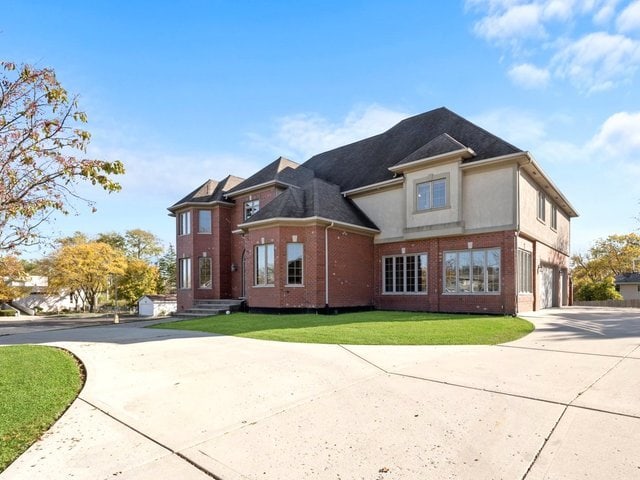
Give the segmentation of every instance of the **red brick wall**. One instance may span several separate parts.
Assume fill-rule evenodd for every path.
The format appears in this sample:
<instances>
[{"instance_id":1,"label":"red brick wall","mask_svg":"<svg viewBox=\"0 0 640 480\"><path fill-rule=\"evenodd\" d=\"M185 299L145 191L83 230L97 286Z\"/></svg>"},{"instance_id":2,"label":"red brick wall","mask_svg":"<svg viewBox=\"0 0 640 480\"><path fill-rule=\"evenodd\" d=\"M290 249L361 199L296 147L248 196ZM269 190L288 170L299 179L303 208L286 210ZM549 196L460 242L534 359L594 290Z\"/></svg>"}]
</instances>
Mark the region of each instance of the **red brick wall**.
<instances>
[{"instance_id":1,"label":"red brick wall","mask_svg":"<svg viewBox=\"0 0 640 480\"><path fill-rule=\"evenodd\" d=\"M192 258L192 274L193 272L193 211L190 209L185 209L176 213L176 240L177 266L176 270L178 275L177 282L177 307L178 311L182 311L192 307L193 299L193 289L181 289L179 282L180 273L179 266L179 259L184 258ZM179 214L186 211L190 211L192 218L192 233L188 235L179 235L178 230Z\"/></svg>"},{"instance_id":2,"label":"red brick wall","mask_svg":"<svg viewBox=\"0 0 640 480\"><path fill-rule=\"evenodd\" d=\"M319 225L272 227L251 231L246 235L247 303L250 308L277 308L282 309L325 308L325 226ZM373 293L372 289L373 281L372 265L373 247L372 237L330 228L328 232L329 256L329 306L337 308L372 305ZM275 253L275 277L273 286L255 286L253 269L255 245L274 243ZM287 243L295 242L304 244L303 276L303 286L287 285L287 272L286 253Z\"/></svg>"},{"instance_id":3,"label":"red brick wall","mask_svg":"<svg viewBox=\"0 0 640 480\"><path fill-rule=\"evenodd\" d=\"M510 314L515 312L515 231L502 232L439 238L375 245L375 292L374 305L380 309L389 309L443 312L494 313ZM464 250L469 248L470 241L473 249L501 248L500 294L473 294L469 295L451 294L443 294L443 251ZM401 255L403 246L406 254L419 253L428 253L428 294L382 294L382 257L388 255Z\"/></svg>"},{"instance_id":4,"label":"red brick wall","mask_svg":"<svg viewBox=\"0 0 640 480\"><path fill-rule=\"evenodd\" d=\"M373 284L374 280L373 269L373 240L371 236L359 234L337 228L330 228L328 232L329 268L329 307L357 307L373 305ZM324 257L322 263L324 268Z\"/></svg>"}]
</instances>

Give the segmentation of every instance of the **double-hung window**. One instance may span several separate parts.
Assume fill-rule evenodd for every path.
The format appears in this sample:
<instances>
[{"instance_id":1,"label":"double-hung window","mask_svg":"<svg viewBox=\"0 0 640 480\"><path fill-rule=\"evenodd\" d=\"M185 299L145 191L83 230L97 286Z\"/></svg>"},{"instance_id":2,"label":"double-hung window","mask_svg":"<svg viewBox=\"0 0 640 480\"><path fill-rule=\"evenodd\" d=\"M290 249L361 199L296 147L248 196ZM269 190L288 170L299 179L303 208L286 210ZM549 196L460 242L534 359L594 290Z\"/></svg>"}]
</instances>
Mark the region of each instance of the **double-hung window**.
<instances>
[{"instance_id":1,"label":"double-hung window","mask_svg":"<svg viewBox=\"0 0 640 480\"><path fill-rule=\"evenodd\" d=\"M550 225L553 230L557 230L557 208L553 203L551 206L551 214Z\"/></svg>"},{"instance_id":2,"label":"double-hung window","mask_svg":"<svg viewBox=\"0 0 640 480\"><path fill-rule=\"evenodd\" d=\"M178 260L179 276L178 281L179 279L178 285L180 289L187 289L191 288L191 258L182 258Z\"/></svg>"},{"instance_id":3,"label":"double-hung window","mask_svg":"<svg viewBox=\"0 0 640 480\"><path fill-rule=\"evenodd\" d=\"M303 261L304 249L302 243L287 243L287 285L303 285Z\"/></svg>"},{"instance_id":4,"label":"double-hung window","mask_svg":"<svg viewBox=\"0 0 640 480\"><path fill-rule=\"evenodd\" d=\"M470 249L462 251L444 252L443 258L444 264L444 293L452 293L470 294L477 293L496 293L500 291L500 249Z\"/></svg>"},{"instance_id":5,"label":"double-hung window","mask_svg":"<svg viewBox=\"0 0 640 480\"><path fill-rule=\"evenodd\" d=\"M178 235L189 235L191 232L191 214L190 210L185 212L179 213L178 218Z\"/></svg>"},{"instance_id":6,"label":"double-hung window","mask_svg":"<svg viewBox=\"0 0 640 480\"><path fill-rule=\"evenodd\" d=\"M423 293L427 291L427 254L414 254L410 255L387 256L383 257L383 287L384 293Z\"/></svg>"},{"instance_id":7,"label":"double-hung window","mask_svg":"<svg viewBox=\"0 0 640 480\"><path fill-rule=\"evenodd\" d=\"M212 232L211 211L209 210L198 210L198 233L203 234L209 234Z\"/></svg>"},{"instance_id":8,"label":"double-hung window","mask_svg":"<svg viewBox=\"0 0 640 480\"><path fill-rule=\"evenodd\" d=\"M254 284L258 286L274 285L274 261L275 253L274 244L264 244L255 246Z\"/></svg>"},{"instance_id":9,"label":"double-hung window","mask_svg":"<svg viewBox=\"0 0 640 480\"><path fill-rule=\"evenodd\" d=\"M546 197L544 193L540 191L538 194L537 213L537 217L542 223L546 222Z\"/></svg>"},{"instance_id":10,"label":"double-hung window","mask_svg":"<svg viewBox=\"0 0 640 480\"><path fill-rule=\"evenodd\" d=\"M517 281L518 293L532 293L532 253L518 248L517 257Z\"/></svg>"},{"instance_id":11,"label":"double-hung window","mask_svg":"<svg viewBox=\"0 0 640 480\"><path fill-rule=\"evenodd\" d=\"M249 200L251 201L246 201L244 204L244 220L246 220L259 211L260 205L260 204L259 200Z\"/></svg>"},{"instance_id":12,"label":"double-hung window","mask_svg":"<svg viewBox=\"0 0 640 480\"><path fill-rule=\"evenodd\" d=\"M445 178L416 183L416 210L421 211L446 207L447 203L447 182Z\"/></svg>"}]
</instances>

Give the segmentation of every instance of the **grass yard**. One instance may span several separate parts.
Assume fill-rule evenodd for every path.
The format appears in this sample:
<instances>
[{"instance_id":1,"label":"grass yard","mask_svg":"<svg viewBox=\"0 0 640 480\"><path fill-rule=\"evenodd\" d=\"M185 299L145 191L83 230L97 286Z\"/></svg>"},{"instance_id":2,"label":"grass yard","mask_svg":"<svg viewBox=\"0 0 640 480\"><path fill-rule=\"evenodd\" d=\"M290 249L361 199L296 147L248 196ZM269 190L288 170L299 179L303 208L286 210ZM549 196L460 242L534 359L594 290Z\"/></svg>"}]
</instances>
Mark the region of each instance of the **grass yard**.
<instances>
[{"instance_id":1,"label":"grass yard","mask_svg":"<svg viewBox=\"0 0 640 480\"><path fill-rule=\"evenodd\" d=\"M75 358L66 351L52 347L23 345L0 347L0 473L33 443L54 423L77 396L83 383L83 374Z\"/></svg>"},{"instance_id":2,"label":"grass yard","mask_svg":"<svg viewBox=\"0 0 640 480\"><path fill-rule=\"evenodd\" d=\"M534 327L530 322L519 318L497 316L441 314L388 311L371 311L327 316L311 314L279 315L236 313L155 325L151 328L189 330L268 340L308 343L378 345L459 345L496 344L515 340L533 331Z\"/></svg>"}]
</instances>

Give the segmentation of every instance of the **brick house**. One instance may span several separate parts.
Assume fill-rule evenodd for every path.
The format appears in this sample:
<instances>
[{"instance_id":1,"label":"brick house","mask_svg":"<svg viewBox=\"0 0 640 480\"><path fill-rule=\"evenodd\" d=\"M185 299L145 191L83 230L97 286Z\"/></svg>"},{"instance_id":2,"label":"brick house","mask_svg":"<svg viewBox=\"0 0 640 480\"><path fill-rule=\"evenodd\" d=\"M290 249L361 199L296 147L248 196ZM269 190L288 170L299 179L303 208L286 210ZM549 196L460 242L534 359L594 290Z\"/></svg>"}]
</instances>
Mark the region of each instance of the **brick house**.
<instances>
[{"instance_id":1,"label":"brick house","mask_svg":"<svg viewBox=\"0 0 640 480\"><path fill-rule=\"evenodd\" d=\"M302 164L280 157L246 180L231 176L219 181L209 180L168 209L176 219L178 270L178 311L188 309L202 299L244 299L251 310L339 310L367 308L446 312L478 312L512 314L570 303L569 258L570 220L578 215L572 206L527 151L523 151L443 107L404 120L382 134L314 156Z\"/></svg>"}]
</instances>

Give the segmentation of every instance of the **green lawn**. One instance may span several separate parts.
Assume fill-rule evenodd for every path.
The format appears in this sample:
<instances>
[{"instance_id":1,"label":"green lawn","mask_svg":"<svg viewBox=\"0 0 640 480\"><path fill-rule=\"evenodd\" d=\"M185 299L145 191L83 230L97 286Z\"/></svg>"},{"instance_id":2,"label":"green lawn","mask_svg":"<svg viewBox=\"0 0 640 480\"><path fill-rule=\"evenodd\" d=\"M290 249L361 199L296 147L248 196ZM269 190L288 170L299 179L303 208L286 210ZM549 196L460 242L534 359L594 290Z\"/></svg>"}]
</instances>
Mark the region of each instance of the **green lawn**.
<instances>
[{"instance_id":1,"label":"green lawn","mask_svg":"<svg viewBox=\"0 0 640 480\"><path fill-rule=\"evenodd\" d=\"M83 376L79 365L74 357L65 351L50 346L0 346L0 473L48 429L78 395L83 382Z\"/></svg>"},{"instance_id":2,"label":"green lawn","mask_svg":"<svg viewBox=\"0 0 640 480\"><path fill-rule=\"evenodd\" d=\"M279 315L237 313L154 325L153 328L199 331L268 340L309 343L379 345L445 345L496 344L511 341L530 333L534 328L530 322L519 318L501 316L441 314L388 311L371 311L327 316L311 314Z\"/></svg>"}]
</instances>

